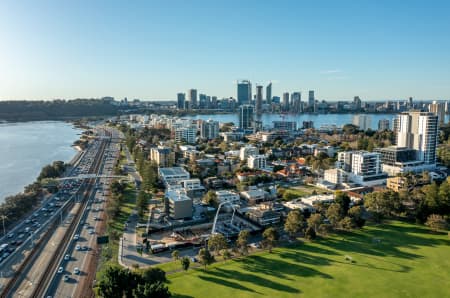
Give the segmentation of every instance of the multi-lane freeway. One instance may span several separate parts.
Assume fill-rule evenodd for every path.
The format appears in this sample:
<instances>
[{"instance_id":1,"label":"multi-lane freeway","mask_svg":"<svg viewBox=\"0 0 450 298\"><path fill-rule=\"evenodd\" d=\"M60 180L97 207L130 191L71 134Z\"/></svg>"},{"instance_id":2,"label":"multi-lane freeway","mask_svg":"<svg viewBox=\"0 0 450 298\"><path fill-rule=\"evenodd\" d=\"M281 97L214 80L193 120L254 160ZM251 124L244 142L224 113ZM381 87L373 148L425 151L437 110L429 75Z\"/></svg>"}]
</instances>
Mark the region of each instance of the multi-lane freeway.
<instances>
[{"instance_id":1,"label":"multi-lane freeway","mask_svg":"<svg viewBox=\"0 0 450 298\"><path fill-rule=\"evenodd\" d=\"M60 191L43 203L41 208L32 214L0 240L0 244L7 248L8 255L2 259L0 269L1 297L77 297L90 295L89 291L83 292L86 287L90 289L94 278L98 251L96 240L98 235L104 233L104 221L105 195L108 190L109 178L90 178L88 179L68 180L61 183ZM118 133L114 130L106 128L98 128L95 136L67 176L75 177L79 175L93 174L111 177L113 166L118 156Z\"/></svg>"}]
</instances>

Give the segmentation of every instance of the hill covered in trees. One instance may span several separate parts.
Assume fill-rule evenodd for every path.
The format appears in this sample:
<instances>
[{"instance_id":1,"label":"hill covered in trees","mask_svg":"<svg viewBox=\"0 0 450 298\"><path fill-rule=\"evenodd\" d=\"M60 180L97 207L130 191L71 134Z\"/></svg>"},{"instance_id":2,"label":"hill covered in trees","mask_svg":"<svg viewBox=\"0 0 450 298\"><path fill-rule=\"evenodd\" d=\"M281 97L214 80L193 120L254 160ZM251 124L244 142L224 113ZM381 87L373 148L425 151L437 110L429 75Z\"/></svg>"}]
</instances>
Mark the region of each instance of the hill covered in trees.
<instances>
[{"instance_id":1,"label":"hill covered in trees","mask_svg":"<svg viewBox=\"0 0 450 298\"><path fill-rule=\"evenodd\" d=\"M119 114L122 108L119 106L115 105L110 101L99 99L76 99L74 100L34 101L0 101L0 120L7 121L24 121L47 120L62 120L82 117L103 116L111 116Z\"/></svg>"}]
</instances>

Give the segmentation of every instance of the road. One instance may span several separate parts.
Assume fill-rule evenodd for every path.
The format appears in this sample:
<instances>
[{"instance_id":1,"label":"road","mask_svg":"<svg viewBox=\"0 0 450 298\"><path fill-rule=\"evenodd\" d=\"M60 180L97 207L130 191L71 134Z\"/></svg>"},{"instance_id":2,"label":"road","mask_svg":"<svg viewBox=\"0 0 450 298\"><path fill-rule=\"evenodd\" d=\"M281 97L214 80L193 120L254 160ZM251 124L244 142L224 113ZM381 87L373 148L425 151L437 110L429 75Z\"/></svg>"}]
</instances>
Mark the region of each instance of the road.
<instances>
[{"instance_id":1,"label":"road","mask_svg":"<svg viewBox=\"0 0 450 298\"><path fill-rule=\"evenodd\" d=\"M73 227L70 223L79 208L84 208L85 204L79 202L81 196L73 196L78 190L83 191L85 187L80 181L64 181L60 192L45 202L42 207L27 218L13 231L25 235L29 233L29 237L21 236L24 240L11 255L1 263L0 282L9 287L3 287L2 297L29 297L42 283L38 281L46 278L44 269L48 268L58 253L59 245L66 235ZM76 161L76 166L67 174L74 176L89 173L100 149L100 141L106 132L99 129L100 138L91 142L84 153L79 155L80 159ZM110 175L115 158L110 153L118 150L107 148L106 154L101 154L101 169ZM86 231L81 231L78 223L76 231L80 231L83 237L80 241L91 236L92 240L86 241L92 248L95 237ZM93 210L96 208L103 209L104 199L97 197L97 187L89 195L103 200L92 206ZM85 211L80 219L89 221L89 210ZM24 226L32 230L36 224L36 231L30 233L21 231ZM31 243L39 243L40 238L44 239L43 244L35 246ZM88 223L94 228L97 229L98 223ZM62 208L67 209L66 213L61 213ZM92 211L100 214L104 211L100 210L98 212ZM19 268L23 269L23 272L18 272ZM70 210L70 215L64 218ZM99 182L107 183L107 180ZM54 206L62 204L62 207ZM80 255L76 257L82 259Z\"/></svg>"},{"instance_id":2,"label":"road","mask_svg":"<svg viewBox=\"0 0 450 298\"><path fill-rule=\"evenodd\" d=\"M99 188L95 189L91 195L90 203L86 207L82 219L76 229L76 234L80 236L77 240L73 237L64 254L70 256L69 260L62 261L61 265L64 269L63 274L55 274L46 293L46 296L59 297L81 297L85 295L83 291L85 287L92 287L92 282L95 276L95 272L92 272L99 255L99 248L97 245L97 236L101 231L105 218L106 199L105 195L109 190L110 179L103 178L98 180ZM111 175L118 153L118 143L112 142L110 146L105 151L105 159L100 171L101 174ZM117 137L113 132L113 139ZM77 267L79 273L75 272ZM63 277L66 276L66 281Z\"/></svg>"}]
</instances>

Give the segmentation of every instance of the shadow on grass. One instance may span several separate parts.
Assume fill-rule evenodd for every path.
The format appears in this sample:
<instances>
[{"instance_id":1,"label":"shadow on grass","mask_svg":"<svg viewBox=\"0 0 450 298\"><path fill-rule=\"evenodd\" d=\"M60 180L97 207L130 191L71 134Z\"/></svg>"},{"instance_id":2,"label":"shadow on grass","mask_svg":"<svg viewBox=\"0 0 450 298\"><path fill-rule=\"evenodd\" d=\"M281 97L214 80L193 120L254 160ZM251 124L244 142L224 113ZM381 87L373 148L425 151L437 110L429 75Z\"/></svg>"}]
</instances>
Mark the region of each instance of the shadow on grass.
<instances>
[{"instance_id":1,"label":"shadow on grass","mask_svg":"<svg viewBox=\"0 0 450 298\"><path fill-rule=\"evenodd\" d=\"M244 286L236 282L233 282L225 279L208 276L200 275L199 278L203 280L215 283L232 288L237 289L235 290L247 291L260 294L259 293L250 288ZM209 273L211 272L206 272Z\"/></svg>"},{"instance_id":2,"label":"shadow on grass","mask_svg":"<svg viewBox=\"0 0 450 298\"><path fill-rule=\"evenodd\" d=\"M175 298L194 298L193 296L185 295L184 294L172 293L172 296L170 297Z\"/></svg>"},{"instance_id":3,"label":"shadow on grass","mask_svg":"<svg viewBox=\"0 0 450 298\"><path fill-rule=\"evenodd\" d=\"M332 276L321 272L315 269L305 266L300 265L274 258L270 258L258 255L253 255L240 261L242 264L244 269L248 271L270 275L279 277L290 280L291 278L287 275L291 275L303 277L311 277L315 276L330 279L332 279Z\"/></svg>"},{"instance_id":4,"label":"shadow on grass","mask_svg":"<svg viewBox=\"0 0 450 298\"><path fill-rule=\"evenodd\" d=\"M208 271L207 274L213 275L217 278L226 278L228 281L234 279L237 281L242 281L247 282L258 285L262 287L272 288L277 291L281 291L291 293L300 293L300 290L271 280L268 278L264 278L247 272L245 273L238 271L219 268L215 268L215 270Z\"/></svg>"}]
</instances>

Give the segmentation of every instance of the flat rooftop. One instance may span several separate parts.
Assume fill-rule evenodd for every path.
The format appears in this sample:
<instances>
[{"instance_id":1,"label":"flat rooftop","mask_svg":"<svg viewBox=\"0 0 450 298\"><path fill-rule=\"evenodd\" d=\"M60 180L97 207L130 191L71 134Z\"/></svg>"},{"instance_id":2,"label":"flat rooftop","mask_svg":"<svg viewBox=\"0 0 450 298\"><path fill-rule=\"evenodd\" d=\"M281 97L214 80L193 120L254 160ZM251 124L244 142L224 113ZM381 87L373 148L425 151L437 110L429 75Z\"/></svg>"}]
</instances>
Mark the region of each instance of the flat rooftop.
<instances>
[{"instance_id":1,"label":"flat rooftop","mask_svg":"<svg viewBox=\"0 0 450 298\"><path fill-rule=\"evenodd\" d=\"M188 175L189 177L189 174L184 168L180 167L168 167L164 168L159 168L159 171L162 176L175 176Z\"/></svg>"}]
</instances>

